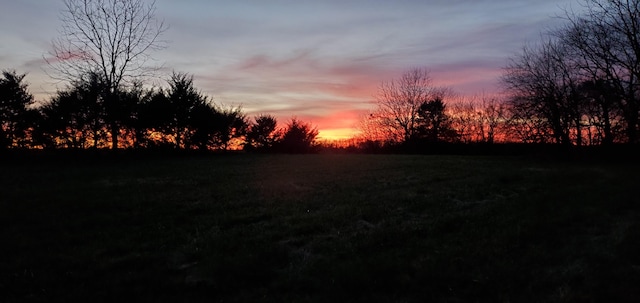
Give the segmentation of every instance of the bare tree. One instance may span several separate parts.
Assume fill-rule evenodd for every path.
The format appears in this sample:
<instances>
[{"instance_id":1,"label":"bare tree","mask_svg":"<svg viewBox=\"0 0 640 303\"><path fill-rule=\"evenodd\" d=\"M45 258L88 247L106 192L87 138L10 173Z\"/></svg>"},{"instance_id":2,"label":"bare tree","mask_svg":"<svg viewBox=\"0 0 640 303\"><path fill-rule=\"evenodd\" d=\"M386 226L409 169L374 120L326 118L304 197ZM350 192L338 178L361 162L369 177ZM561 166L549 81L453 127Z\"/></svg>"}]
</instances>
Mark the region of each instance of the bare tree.
<instances>
[{"instance_id":1,"label":"bare tree","mask_svg":"<svg viewBox=\"0 0 640 303\"><path fill-rule=\"evenodd\" d=\"M150 56L150 52L164 47L164 43L159 38L166 28L163 22L155 18L155 0L148 3L143 0L63 0L65 8L61 15L62 26L60 38L53 42L52 58L49 62L61 79L73 81L90 73L99 75L106 89L105 104L113 149L118 149L118 137L120 132L119 117L122 113L117 100L117 90L128 81L147 74L151 69L147 67Z\"/></svg>"},{"instance_id":2,"label":"bare tree","mask_svg":"<svg viewBox=\"0 0 640 303\"><path fill-rule=\"evenodd\" d=\"M576 93L579 78L569 56L566 44L550 38L536 47L525 47L521 54L511 59L503 74L502 81L511 95L510 99L511 109L516 111L515 116L519 118L511 122L514 127L519 123L544 128L534 131L538 134L550 134L556 143L567 145L572 144L572 127L576 128L575 144L581 145L581 119L579 100Z\"/></svg>"},{"instance_id":3,"label":"bare tree","mask_svg":"<svg viewBox=\"0 0 640 303\"><path fill-rule=\"evenodd\" d=\"M501 133L505 120L505 112L506 110L504 102L496 96L482 94L465 98L461 98L449 107L449 114L452 120L453 127L457 132L461 141L466 143L473 142L495 143L497 136L501 139L505 139L504 133Z\"/></svg>"},{"instance_id":4,"label":"bare tree","mask_svg":"<svg viewBox=\"0 0 640 303\"><path fill-rule=\"evenodd\" d=\"M569 24L557 32L558 36L572 48L574 57L578 60L580 70L592 80L603 81L609 87L613 88L616 95L616 103L622 112L626 125L625 130L628 142L637 143L640 139L640 0L581 0L582 8L580 13L569 11L565 13Z\"/></svg>"},{"instance_id":5,"label":"bare tree","mask_svg":"<svg viewBox=\"0 0 640 303\"><path fill-rule=\"evenodd\" d=\"M459 99L449 107L448 111L452 121L453 127L458 133L460 141L467 143L479 141L478 136L481 131L478 129L483 126L480 122L480 112L478 106L473 99L471 100Z\"/></svg>"},{"instance_id":6,"label":"bare tree","mask_svg":"<svg viewBox=\"0 0 640 303\"><path fill-rule=\"evenodd\" d=\"M579 88L579 92L585 101L586 125L586 137L588 144L592 145L596 144L609 145L615 142L620 142L624 135L621 131L624 129L624 124L620 109L616 104L618 97L615 87L610 84L610 81L603 79L593 79L580 84Z\"/></svg>"},{"instance_id":7,"label":"bare tree","mask_svg":"<svg viewBox=\"0 0 640 303\"><path fill-rule=\"evenodd\" d=\"M531 104L527 102L519 104L515 102L509 102L506 107L507 107L505 118L504 134L508 139L508 141L520 141L524 143L551 143L553 136L546 120L539 116L539 111L533 106L519 106L523 104ZM510 101L514 101L512 98Z\"/></svg>"},{"instance_id":8,"label":"bare tree","mask_svg":"<svg viewBox=\"0 0 640 303\"><path fill-rule=\"evenodd\" d=\"M364 142L380 142L380 143L388 141L393 137L393 134L388 127L384 127L383 123L387 120L385 119L375 111L372 111L361 114L358 120L356 127L358 131L357 139Z\"/></svg>"},{"instance_id":9,"label":"bare tree","mask_svg":"<svg viewBox=\"0 0 640 303\"><path fill-rule=\"evenodd\" d=\"M376 97L377 110L370 116L375 122L381 130L380 132L389 134L389 140L396 141L408 141L418 136L419 110L424 103L438 99L442 100L450 91L445 88L435 86L428 70L424 68L415 68L403 74L399 79L395 79L381 84L378 90Z\"/></svg>"},{"instance_id":10,"label":"bare tree","mask_svg":"<svg viewBox=\"0 0 640 303\"><path fill-rule=\"evenodd\" d=\"M492 98L482 98L481 104L482 110L483 132L482 142L493 143L499 140L505 140L504 127L506 120L506 106L503 100L494 97Z\"/></svg>"}]
</instances>

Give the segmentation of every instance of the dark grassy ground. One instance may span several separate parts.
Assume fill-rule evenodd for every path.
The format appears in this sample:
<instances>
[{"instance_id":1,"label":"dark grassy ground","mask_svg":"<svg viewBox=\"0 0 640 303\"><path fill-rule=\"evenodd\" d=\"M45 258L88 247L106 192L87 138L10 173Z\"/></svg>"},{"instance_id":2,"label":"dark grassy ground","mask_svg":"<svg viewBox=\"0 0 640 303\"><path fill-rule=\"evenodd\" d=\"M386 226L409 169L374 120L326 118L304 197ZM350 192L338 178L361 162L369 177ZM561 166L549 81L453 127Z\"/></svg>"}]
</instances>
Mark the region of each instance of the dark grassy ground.
<instances>
[{"instance_id":1,"label":"dark grassy ground","mask_svg":"<svg viewBox=\"0 0 640 303\"><path fill-rule=\"evenodd\" d=\"M94 160L56 162L43 160L2 162L0 174L0 302L97 301L113 302L125 298L147 301L222 302L640 302L640 164L543 161L519 158L483 157L373 155L224 155L209 157Z\"/></svg>"}]
</instances>

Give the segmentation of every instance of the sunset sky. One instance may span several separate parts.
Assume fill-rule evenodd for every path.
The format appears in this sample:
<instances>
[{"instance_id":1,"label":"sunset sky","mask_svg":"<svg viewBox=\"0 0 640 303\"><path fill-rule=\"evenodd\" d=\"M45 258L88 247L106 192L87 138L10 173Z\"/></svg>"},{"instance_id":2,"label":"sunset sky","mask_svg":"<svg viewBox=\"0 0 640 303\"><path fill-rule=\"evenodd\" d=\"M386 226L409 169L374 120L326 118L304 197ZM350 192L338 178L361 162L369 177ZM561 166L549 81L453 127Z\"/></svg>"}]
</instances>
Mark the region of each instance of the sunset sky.
<instances>
[{"instance_id":1,"label":"sunset sky","mask_svg":"<svg viewBox=\"0 0 640 303\"><path fill-rule=\"evenodd\" d=\"M172 70L193 74L197 88L217 102L242 107L250 117L261 113L274 114L282 123L294 116L318 126L322 138L336 138L352 136L359 116L373 108L371 102L380 82L391 79L414 67L428 67L436 84L447 85L465 96L498 90L498 78L508 57L519 52L525 43L538 41L542 32L561 22L559 18L565 8L577 8L576 2L569 0L400 0L396 1L334 0L305 1L301 0L225 1L199 0L156 0L157 17L164 20L169 27L162 39L168 40L167 48L154 53L155 63L163 66L160 77L167 77ZM37 100L42 101L64 85L47 76L48 67L44 60L60 27L59 14L63 7L62 0L0 0L0 69L14 69L20 73L28 73L26 80ZM151 83L164 84L160 79L149 79Z\"/></svg>"}]
</instances>

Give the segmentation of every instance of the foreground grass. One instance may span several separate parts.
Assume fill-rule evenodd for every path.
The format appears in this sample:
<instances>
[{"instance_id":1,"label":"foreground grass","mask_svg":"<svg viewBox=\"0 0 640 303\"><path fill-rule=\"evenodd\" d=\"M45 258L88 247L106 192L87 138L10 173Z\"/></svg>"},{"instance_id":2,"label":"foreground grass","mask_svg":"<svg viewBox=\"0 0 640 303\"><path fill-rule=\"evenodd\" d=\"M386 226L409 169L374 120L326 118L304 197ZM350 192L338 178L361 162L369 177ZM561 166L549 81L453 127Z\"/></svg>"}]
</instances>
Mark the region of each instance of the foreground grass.
<instances>
[{"instance_id":1,"label":"foreground grass","mask_svg":"<svg viewBox=\"0 0 640 303\"><path fill-rule=\"evenodd\" d=\"M0 301L118 301L123 298L173 302L363 302L639 302L640 296L640 207L638 195L639 164L607 164L546 161L492 157L356 155L275 155L267 156L233 155L213 157L55 163L51 162L3 163L0 180Z\"/></svg>"}]
</instances>

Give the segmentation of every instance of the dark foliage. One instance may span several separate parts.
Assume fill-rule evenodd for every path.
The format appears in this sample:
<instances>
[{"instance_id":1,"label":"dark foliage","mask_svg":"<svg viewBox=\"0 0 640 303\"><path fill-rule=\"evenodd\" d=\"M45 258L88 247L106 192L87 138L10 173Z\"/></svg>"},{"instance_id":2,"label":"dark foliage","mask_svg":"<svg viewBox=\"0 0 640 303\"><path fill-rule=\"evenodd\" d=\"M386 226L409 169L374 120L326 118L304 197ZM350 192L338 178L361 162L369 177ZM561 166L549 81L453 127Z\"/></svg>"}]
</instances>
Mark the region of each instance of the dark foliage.
<instances>
[{"instance_id":1,"label":"dark foliage","mask_svg":"<svg viewBox=\"0 0 640 303\"><path fill-rule=\"evenodd\" d=\"M46 147L58 147L82 149L91 147L95 148L102 147L107 139L107 131L105 118L106 114L104 106L104 87L99 77L92 73L88 78L77 81L66 90L58 91L51 101L40 108L43 118L39 132L50 137L42 144Z\"/></svg>"},{"instance_id":2,"label":"dark foliage","mask_svg":"<svg viewBox=\"0 0 640 303\"><path fill-rule=\"evenodd\" d=\"M277 120L274 116L266 115L261 115L254 118L254 122L248 127L244 149L250 151L267 151L272 150L275 145L279 141L282 134L277 128Z\"/></svg>"},{"instance_id":3,"label":"dark foliage","mask_svg":"<svg viewBox=\"0 0 640 303\"><path fill-rule=\"evenodd\" d=\"M0 80L0 149L15 147L25 147L29 146L29 132L35 124L36 114L30 107L33 103L33 96L28 92L26 83L24 83L25 74L17 74L16 71L3 71Z\"/></svg>"},{"instance_id":4,"label":"dark foliage","mask_svg":"<svg viewBox=\"0 0 640 303\"><path fill-rule=\"evenodd\" d=\"M246 127L245 117L240 108L232 108L224 109L216 106L211 102L194 87L193 77L182 73L174 73L169 81L169 89L165 91L160 90L151 97L149 102L143 105L141 115L143 123L152 132L156 135L155 144L173 144L176 149L188 149L197 148L202 150L213 149L228 149L232 140L242 136Z\"/></svg>"},{"instance_id":5,"label":"dark foliage","mask_svg":"<svg viewBox=\"0 0 640 303\"><path fill-rule=\"evenodd\" d=\"M307 123L302 122L295 118L293 118L287 125L282 136L282 138L278 143L278 150L287 153L309 153L317 151L315 141L318 134L318 130Z\"/></svg>"},{"instance_id":6,"label":"dark foliage","mask_svg":"<svg viewBox=\"0 0 640 303\"><path fill-rule=\"evenodd\" d=\"M147 65L152 51L163 48L164 42L158 38L167 28L155 16L155 2L147 3L141 0L118 1L114 0L64 0L65 9L61 11L60 18L62 25L59 31L61 36L53 42L51 56L56 59L49 62L58 78L71 81L76 81L88 74L96 75L104 87L102 105L105 114L104 118L110 135L111 148L116 149L120 147L120 139L129 114L128 104L122 104L120 91L125 87L140 80L152 69Z\"/></svg>"},{"instance_id":7,"label":"dark foliage","mask_svg":"<svg viewBox=\"0 0 640 303\"><path fill-rule=\"evenodd\" d=\"M524 142L534 142L541 143L552 142L563 145L608 145L621 142L638 144L640 136L640 51L640 0L622 1L586 0L580 3L582 9L575 11L566 11L566 26L551 32L540 44L525 47L523 52L511 60L504 73L503 82L511 95L510 102L511 116L508 122L510 130Z\"/></svg>"},{"instance_id":8,"label":"dark foliage","mask_svg":"<svg viewBox=\"0 0 640 303\"><path fill-rule=\"evenodd\" d=\"M432 100L424 102L419 106L417 113L417 128L416 135L418 141L435 142L450 142L455 141L457 137L457 133L452 127L451 119L447 114L445 110L446 106L441 98L436 98Z\"/></svg>"}]
</instances>

